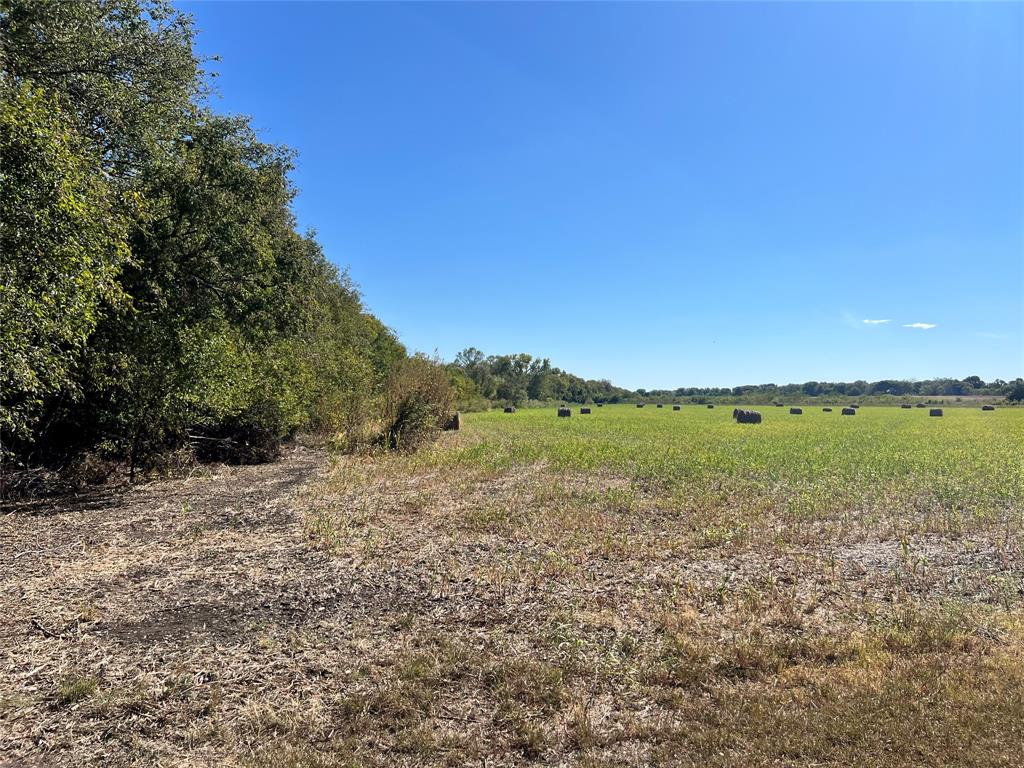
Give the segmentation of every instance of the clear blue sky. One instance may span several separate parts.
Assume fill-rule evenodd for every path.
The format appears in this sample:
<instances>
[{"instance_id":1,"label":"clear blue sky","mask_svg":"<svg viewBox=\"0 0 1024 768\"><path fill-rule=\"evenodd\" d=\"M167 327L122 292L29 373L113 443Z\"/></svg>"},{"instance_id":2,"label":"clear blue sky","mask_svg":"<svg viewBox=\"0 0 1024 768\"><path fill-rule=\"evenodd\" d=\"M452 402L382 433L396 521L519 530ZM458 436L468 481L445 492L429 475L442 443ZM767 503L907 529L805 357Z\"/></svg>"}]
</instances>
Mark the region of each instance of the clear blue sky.
<instances>
[{"instance_id":1,"label":"clear blue sky","mask_svg":"<svg viewBox=\"0 0 1024 768\"><path fill-rule=\"evenodd\" d=\"M369 307L411 348L450 357L471 344L489 353L530 352L578 374L643 387L979 375L986 380L1024 376L1024 4L378 4L181 2L196 17L200 52L219 55L216 110L251 115L263 138L298 149L296 210L302 227L316 229L330 259L349 268Z\"/></svg>"}]
</instances>

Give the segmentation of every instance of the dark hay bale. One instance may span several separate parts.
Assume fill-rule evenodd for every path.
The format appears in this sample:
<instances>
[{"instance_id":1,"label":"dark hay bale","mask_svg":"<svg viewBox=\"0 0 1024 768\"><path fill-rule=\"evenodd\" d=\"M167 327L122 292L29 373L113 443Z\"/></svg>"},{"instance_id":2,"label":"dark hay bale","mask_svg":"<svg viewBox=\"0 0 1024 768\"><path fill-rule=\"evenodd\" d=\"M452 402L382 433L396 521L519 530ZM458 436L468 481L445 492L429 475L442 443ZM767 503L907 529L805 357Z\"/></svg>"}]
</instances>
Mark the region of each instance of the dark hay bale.
<instances>
[{"instance_id":1,"label":"dark hay bale","mask_svg":"<svg viewBox=\"0 0 1024 768\"><path fill-rule=\"evenodd\" d=\"M823 410L823 412L831 412L834 410L830 407L825 407L821 410Z\"/></svg>"},{"instance_id":2,"label":"dark hay bale","mask_svg":"<svg viewBox=\"0 0 1024 768\"><path fill-rule=\"evenodd\" d=\"M931 408L929 411L929 417L943 417L943 410L940 408Z\"/></svg>"},{"instance_id":3,"label":"dark hay bale","mask_svg":"<svg viewBox=\"0 0 1024 768\"><path fill-rule=\"evenodd\" d=\"M659 403L656 407L660 409L661 408L663 408L663 404Z\"/></svg>"},{"instance_id":4,"label":"dark hay bale","mask_svg":"<svg viewBox=\"0 0 1024 768\"><path fill-rule=\"evenodd\" d=\"M559 407L557 413L558 417L570 417L572 412L570 408L566 407Z\"/></svg>"},{"instance_id":5,"label":"dark hay bale","mask_svg":"<svg viewBox=\"0 0 1024 768\"><path fill-rule=\"evenodd\" d=\"M902 404L901 407L903 409L911 409L913 405L909 404Z\"/></svg>"},{"instance_id":6,"label":"dark hay bale","mask_svg":"<svg viewBox=\"0 0 1024 768\"><path fill-rule=\"evenodd\" d=\"M777 407L784 407L784 404L780 402L779 403L775 403L773 404Z\"/></svg>"},{"instance_id":7,"label":"dark hay bale","mask_svg":"<svg viewBox=\"0 0 1024 768\"><path fill-rule=\"evenodd\" d=\"M923 403L917 403L916 406L918 408L924 408L927 406Z\"/></svg>"},{"instance_id":8,"label":"dark hay bale","mask_svg":"<svg viewBox=\"0 0 1024 768\"><path fill-rule=\"evenodd\" d=\"M508 406L503 409L504 414L505 413L514 413L516 412L516 408L511 406Z\"/></svg>"},{"instance_id":9,"label":"dark hay bale","mask_svg":"<svg viewBox=\"0 0 1024 768\"><path fill-rule=\"evenodd\" d=\"M860 407L860 405L855 403L853 404L852 404L848 407L855 409L859 409Z\"/></svg>"},{"instance_id":10,"label":"dark hay bale","mask_svg":"<svg viewBox=\"0 0 1024 768\"><path fill-rule=\"evenodd\" d=\"M851 407L847 407L842 409L841 414L845 416L849 416L856 415L857 410Z\"/></svg>"},{"instance_id":11,"label":"dark hay bale","mask_svg":"<svg viewBox=\"0 0 1024 768\"><path fill-rule=\"evenodd\" d=\"M580 409L580 413L585 415L586 414L591 414L591 408L587 407L581 407Z\"/></svg>"},{"instance_id":12,"label":"dark hay bale","mask_svg":"<svg viewBox=\"0 0 1024 768\"><path fill-rule=\"evenodd\" d=\"M681 406L679 405L673 405L673 409L674 411L678 411L681 410Z\"/></svg>"},{"instance_id":13,"label":"dark hay bale","mask_svg":"<svg viewBox=\"0 0 1024 768\"><path fill-rule=\"evenodd\" d=\"M597 402L596 407L600 408L603 407L604 404L602 403L598 403Z\"/></svg>"},{"instance_id":14,"label":"dark hay bale","mask_svg":"<svg viewBox=\"0 0 1024 768\"><path fill-rule=\"evenodd\" d=\"M712 404L708 404L707 407L709 409L713 409L715 406Z\"/></svg>"},{"instance_id":15,"label":"dark hay bale","mask_svg":"<svg viewBox=\"0 0 1024 768\"><path fill-rule=\"evenodd\" d=\"M791 407L788 412L792 415L802 415L803 411L802 412L802 408L796 407Z\"/></svg>"},{"instance_id":16,"label":"dark hay bale","mask_svg":"<svg viewBox=\"0 0 1024 768\"><path fill-rule=\"evenodd\" d=\"M994 411L996 406L992 405L983 405L981 409L981 410L986 411Z\"/></svg>"},{"instance_id":17,"label":"dark hay bale","mask_svg":"<svg viewBox=\"0 0 1024 768\"><path fill-rule=\"evenodd\" d=\"M638 408L643 408L644 406L644 404L642 403L637 403L636 406Z\"/></svg>"},{"instance_id":18,"label":"dark hay bale","mask_svg":"<svg viewBox=\"0 0 1024 768\"><path fill-rule=\"evenodd\" d=\"M741 409L736 409L734 412L737 423L759 424L762 420L762 416L760 412L751 410Z\"/></svg>"},{"instance_id":19,"label":"dark hay bale","mask_svg":"<svg viewBox=\"0 0 1024 768\"><path fill-rule=\"evenodd\" d=\"M461 427L461 414L457 411L445 424L443 428L449 431L458 431Z\"/></svg>"}]
</instances>

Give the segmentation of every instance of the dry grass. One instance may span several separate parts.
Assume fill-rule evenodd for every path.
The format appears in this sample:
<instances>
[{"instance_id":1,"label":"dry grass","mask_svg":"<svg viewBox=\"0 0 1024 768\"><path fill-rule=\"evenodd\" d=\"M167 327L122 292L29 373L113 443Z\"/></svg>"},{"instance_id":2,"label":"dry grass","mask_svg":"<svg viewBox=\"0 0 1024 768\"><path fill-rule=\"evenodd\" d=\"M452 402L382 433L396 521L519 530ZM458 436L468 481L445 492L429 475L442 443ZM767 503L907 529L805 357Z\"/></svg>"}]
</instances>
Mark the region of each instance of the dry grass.
<instances>
[{"instance_id":1,"label":"dry grass","mask_svg":"<svg viewBox=\"0 0 1024 768\"><path fill-rule=\"evenodd\" d=\"M907 508L908 525L896 526L873 505L794 512L758 497L714 492L714 483L671 485L614 465L571 467L558 452L511 444L494 445L490 426L470 419L465 432L445 435L436 450L410 456L348 457L326 467L320 453L302 449L274 466L218 469L209 476L153 484L116 497L14 507L0 520L7 535L0 547L0 755L44 764L317 766L500 765L1017 765L1024 746L1024 629L1020 602L1024 573L1019 516L985 518L942 532L930 508Z\"/></svg>"}]
</instances>

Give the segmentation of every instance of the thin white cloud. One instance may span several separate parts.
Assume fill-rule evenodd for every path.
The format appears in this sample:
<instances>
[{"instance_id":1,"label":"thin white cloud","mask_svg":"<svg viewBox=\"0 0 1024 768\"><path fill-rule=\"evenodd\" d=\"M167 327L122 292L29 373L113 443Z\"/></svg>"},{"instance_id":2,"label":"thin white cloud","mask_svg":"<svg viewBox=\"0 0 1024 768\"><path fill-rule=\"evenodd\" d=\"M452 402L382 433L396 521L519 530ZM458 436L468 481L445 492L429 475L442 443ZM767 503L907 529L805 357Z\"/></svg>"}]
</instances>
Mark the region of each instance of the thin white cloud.
<instances>
[{"instance_id":1,"label":"thin white cloud","mask_svg":"<svg viewBox=\"0 0 1024 768\"><path fill-rule=\"evenodd\" d=\"M931 329L937 327L936 324L930 323L916 322L909 324L905 324L904 327L909 328L926 330Z\"/></svg>"},{"instance_id":2,"label":"thin white cloud","mask_svg":"<svg viewBox=\"0 0 1024 768\"><path fill-rule=\"evenodd\" d=\"M891 322L891 319L864 319L862 322L865 324L874 325L885 324Z\"/></svg>"}]
</instances>

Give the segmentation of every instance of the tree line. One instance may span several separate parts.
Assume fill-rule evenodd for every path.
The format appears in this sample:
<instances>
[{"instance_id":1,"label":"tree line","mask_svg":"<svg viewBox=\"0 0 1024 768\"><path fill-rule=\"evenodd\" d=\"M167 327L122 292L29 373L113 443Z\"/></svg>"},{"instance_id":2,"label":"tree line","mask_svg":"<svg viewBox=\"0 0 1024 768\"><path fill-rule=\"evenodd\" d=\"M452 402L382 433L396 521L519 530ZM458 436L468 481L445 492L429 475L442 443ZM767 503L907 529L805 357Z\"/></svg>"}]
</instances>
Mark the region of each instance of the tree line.
<instances>
[{"instance_id":1,"label":"tree line","mask_svg":"<svg viewBox=\"0 0 1024 768\"><path fill-rule=\"evenodd\" d=\"M671 390L626 389L612 385L608 380L587 380L552 366L549 359L523 354L485 356L480 350L471 347L459 353L449 365L459 402L464 409L479 409L499 405L524 405L531 402L546 403L554 401L577 403L666 402L685 400L705 402L715 399L764 404L778 399L925 396L972 396L1005 397L1010 400L1024 400L1024 380L986 382L976 375L961 379L938 379L918 381L896 380L841 382L812 382L778 385L773 383L719 388L683 387Z\"/></svg>"},{"instance_id":2,"label":"tree line","mask_svg":"<svg viewBox=\"0 0 1024 768\"><path fill-rule=\"evenodd\" d=\"M478 349L471 347L460 352L449 366L459 402L464 409L478 409L496 404L522 405L529 401L591 402L618 403L634 397L634 392L612 385L608 380L587 380L552 366L548 358L533 358L530 354L498 355L486 356Z\"/></svg>"},{"instance_id":3,"label":"tree line","mask_svg":"<svg viewBox=\"0 0 1024 768\"><path fill-rule=\"evenodd\" d=\"M727 397L740 399L751 398L784 398L789 399L801 397L826 398L877 397L935 397L966 396L1005 397L1012 400L1024 398L1024 380L1006 381L998 379L988 383L977 376L970 376L961 380L949 378L922 380L883 380L872 382L861 380L850 382L825 382L811 381L800 384L795 383L779 385L773 383L722 388L680 388L673 390L637 390L637 396L650 398L667 397Z\"/></svg>"},{"instance_id":4,"label":"tree line","mask_svg":"<svg viewBox=\"0 0 1024 768\"><path fill-rule=\"evenodd\" d=\"M192 19L163 0L2 0L0 10L0 459L55 463L82 451L98 451L138 463L170 448L187 448L211 457L257 460L272 455L280 441L302 429L330 429L352 442L375 436L393 445L448 416L451 397L448 374L431 360L409 356L394 334L366 310L349 276L330 265L313 233L299 233L293 213L292 151L260 140L245 117L220 115L206 106L211 76L194 50Z\"/></svg>"}]
</instances>

